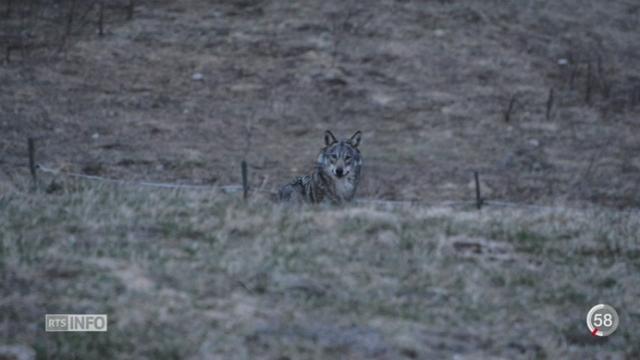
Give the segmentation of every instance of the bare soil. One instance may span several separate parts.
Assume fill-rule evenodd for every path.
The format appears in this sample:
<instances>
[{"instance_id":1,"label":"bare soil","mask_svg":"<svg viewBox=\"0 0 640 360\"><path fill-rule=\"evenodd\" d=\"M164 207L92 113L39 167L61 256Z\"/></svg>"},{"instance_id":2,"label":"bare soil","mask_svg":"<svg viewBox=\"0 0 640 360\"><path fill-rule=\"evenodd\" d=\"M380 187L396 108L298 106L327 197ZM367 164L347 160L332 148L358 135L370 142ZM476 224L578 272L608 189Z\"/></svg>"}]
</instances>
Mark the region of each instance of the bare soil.
<instances>
[{"instance_id":1,"label":"bare soil","mask_svg":"<svg viewBox=\"0 0 640 360\"><path fill-rule=\"evenodd\" d=\"M113 2L105 9L105 36L98 36L91 9L82 7L84 22L76 21L61 48L68 3L45 7L38 14L64 24L33 20L27 32L21 24L35 16L17 5L7 20L3 19L3 39L18 39L26 51L13 51L11 60L0 67L0 182L5 190L24 182L27 136L38 137L38 162L54 168L108 177L204 184L238 184L241 158L249 160L252 186L271 189L308 170L321 144L325 128L345 137L362 129L366 179L359 196L380 199L437 201L473 198L471 171L479 170L486 198L518 202L594 204L618 207L637 207L640 202L640 149L638 113L640 109L640 44L637 40L640 11L633 1L432 1L378 1L365 3L354 1L138 1L132 20L126 20L126 2Z\"/></svg>"}]
</instances>

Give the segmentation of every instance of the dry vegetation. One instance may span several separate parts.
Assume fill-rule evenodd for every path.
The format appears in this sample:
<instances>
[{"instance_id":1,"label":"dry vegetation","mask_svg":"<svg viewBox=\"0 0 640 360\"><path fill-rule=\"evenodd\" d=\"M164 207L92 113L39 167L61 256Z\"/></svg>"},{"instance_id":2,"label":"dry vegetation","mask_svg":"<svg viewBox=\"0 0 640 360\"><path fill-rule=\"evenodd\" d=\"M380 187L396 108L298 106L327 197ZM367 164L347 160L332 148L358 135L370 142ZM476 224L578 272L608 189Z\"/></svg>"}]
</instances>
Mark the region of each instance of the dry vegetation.
<instances>
[{"instance_id":1,"label":"dry vegetation","mask_svg":"<svg viewBox=\"0 0 640 360\"><path fill-rule=\"evenodd\" d=\"M368 180L361 196L400 200L454 200L470 197L471 170L480 170L487 194L496 199L540 203L591 203L619 207L639 206L640 148L638 137L640 96L640 44L637 40L640 11L633 1L462 1L377 1L366 5L356 1L138 1L132 20L127 21L127 1L106 2L104 36L97 35L95 2L77 2L75 20L67 27L72 0L58 1L14 2L14 12L2 25L3 32L19 39L31 50L0 67L0 131L2 135L0 187L10 189L20 181L19 169L24 165L26 136L39 137L40 161L52 167L114 177L205 183L239 183L239 160L248 158L253 185L272 188L306 169L322 142L322 133L327 127L344 136L359 128L364 131L363 146ZM19 11L21 4L41 4L40 11Z\"/></svg>"},{"instance_id":2,"label":"dry vegetation","mask_svg":"<svg viewBox=\"0 0 640 360\"><path fill-rule=\"evenodd\" d=\"M34 350L39 359L290 358L526 358L639 358L640 232L637 209L640 203L640 41L640 8L635 1L561 0L418 1L140 0L136 1L5 0L0 3L0 348L20 343ZM231 195L212 192L153 190L71 182L63 177L42 176L39 193L28 192L26 137L36 137L38 162L52 168L115 178L213 185L239 184L240 160L248 159L252 187L271 189L307 169L322 143L322 132L328 128L343 136L362 129L365 179L360 198L431 202L473 200L472 170L480 171L483 194L489 200L535 203L553 207L482 210L419 206L280 207L255 194L248 206ZM111 321L108 334L47 334L42 331L45 312L108 313ZM622 322L614 337L591 339L583 321L589 306L605 301L618 309Z\"/></svg>"},{"instance_id":3,"label":"dry vegetation","mask_svg":"<svg viewBox=\"0 0 640 360\"><path fill-rule=\"evenodd\" d=\"M229 195L206 192L143 191L136 188L68 184L60 195L13 194L0 199L0 289L2 293L0 337L10 344L27 344L35 349L39 358L190 359L208 358L251 359L353 358L357 359L434 358L585 358L637 358L640 354L637 339L640 328L640 313L637 308L640 291L640 223L636 215L606 210L454 210L446 208L353 206L286 208L255 197L249 205ZM108 313L109 333L43 333L44 313ZM591 305L607 301L619 310L622 324L614 335L606 339L591 337L583 319Z\"/></svg>"}]
</instances>

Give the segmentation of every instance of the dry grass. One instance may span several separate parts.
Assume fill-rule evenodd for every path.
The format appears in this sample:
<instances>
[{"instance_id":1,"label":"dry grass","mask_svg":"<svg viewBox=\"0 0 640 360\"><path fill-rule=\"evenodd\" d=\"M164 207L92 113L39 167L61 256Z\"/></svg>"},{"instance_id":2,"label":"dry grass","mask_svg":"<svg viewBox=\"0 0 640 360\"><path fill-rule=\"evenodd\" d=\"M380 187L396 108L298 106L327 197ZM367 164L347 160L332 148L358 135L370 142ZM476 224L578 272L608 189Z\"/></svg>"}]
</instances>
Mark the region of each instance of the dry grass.
<instances>
[{"instance_id":1,"label":"dry grass","mask_svg":"<svg viewBox=\"0 0 640 360\"><path fill-rule=\"evenodd\" d=\"M497 200L552 202L556 200L630 208L640 205L640 154L637 142L640 77L640 46L637 39L638 8L629 1L572 0L506 1L381 1L365 6L356 1L332 0L319 2L247 1L139 1L134 20L125 22L124 0L110 6L105 36L97 36L91 23L75 31L62 56L53 57L36 52L0 67L0 109L6 116L0 120L0 164L10 169L25 162L25 137L39 136L39 161L53 167L126 179L186 180L203 183L239 183L239 161L246 156L254 183L273 188L304 172L322 144L322 132L329 127L340 137L361 129L368 182L360 194L387 199L455 200L472 196L466 187L477 169ZM556 90L551 119L545 117L549 89ZM507 124L502 117L514 93L518 99ZM53 31L33 25L34 42ZM45 10L63 19L66 9L62 6ZM16 13L5 22L14 24L19 34L20 19ZM248 125L252 131L249 152L245 141ZM194 73L202 73L202 81L191 80ZM591 103L584 101L589 88Z\"/></svg>"},{"instance_id":2,"label":"dry grass","mask_svg":"<svg viewBox=\"0 0 640 360\"><path fill-rule=\"evenodd\" d=\"M604 358L639 358L640 228L637 213L616 210L640 205L640 153L637 139L640 102L640 44L637 40L640 8L630 1L573 0L503 1L379 1L363 6L360 1L139 0L133 20L126 20L122 1L108 3L104 36L95 35L93 22L75 24L66 38L61 24L72 1L24 1L0 23L0 39L28 44L0 68L0 345L24 344L34 349L39 359L362 358ZM491 200L553 204L553 208L470 210L420 206L282 207L256 197L247 204L225 194L109 187L43 178L51 193L28 194L25 138L37 136L37 160L48 167L116 178L226 185L240 183L239 160L248 159L252 188L272 189L304 171L315 157L327 127L340 136L362 129L365 180L358 195L375 199L438 201L472 200L471 169L480 171L484 196ZM43 333L44 313L108 313L110 322L107 334ZM589 336L584 319L587 309L601 301L615 306L622 322L614 336L600 340ZM554 89L553 107L547 110L549 89ZM503 116L515 96L507 122Z\"/></svg>"},{"instance_id":3,"label":"dry grass","mask_svg":"<svg viewBox=\"0 0 640 360\"><path fill-rule=\"evenodd\" d=\"M391 209L373 206L287 208L256 198L246 205L238 199L213 192L173 192L67 183L64 191L56 196L15 192L0 197L0 287L3 297L0 307L0 338L9 344L25 344L35 349L39 358L123 359L186 358L412 358L580 358L634 358L640 354L636 337L640 331L638 310L640 254L640 223L637 214L598 209L498 210L471 211L411 206ZM43 333L44 313L108 313L109 333ZM588 308L601 301L617 307L622 323L614 335L606 339L591 338L584 321Z\"/></svg>"}]
</instances>

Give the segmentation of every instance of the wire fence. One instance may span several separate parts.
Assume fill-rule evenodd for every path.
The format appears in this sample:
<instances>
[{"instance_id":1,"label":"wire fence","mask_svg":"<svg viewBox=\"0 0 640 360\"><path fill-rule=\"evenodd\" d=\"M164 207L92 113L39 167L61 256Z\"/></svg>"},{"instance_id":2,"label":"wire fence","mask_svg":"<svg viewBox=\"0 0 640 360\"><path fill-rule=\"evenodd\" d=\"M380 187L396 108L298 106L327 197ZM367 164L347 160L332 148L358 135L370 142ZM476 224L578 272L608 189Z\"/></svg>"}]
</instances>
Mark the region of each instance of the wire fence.
<instances>
[{"instance_id":1,"label":"wire fence","mask_svg":"<svg viewBox=\"0 0 640 360\"><path fill-rule=\"evenodd\" d=\"M241 165L242 184L220 185L200 185L145 181L125 180L53 169L44 165L36 163L34 138L28 138L28 149L29 165L33 183L33 190L37 189L38 180L37 175L38 171L56 176L61 176L113 184L146 187L162 189L205 190L217 190L226 193L242 193L245 201L250 193L263 193L275 196L275 191L262 188L249 189L247 163L243 160ZM557 209L553 206L525 203L521 203L497 200L487 200L482 197L478 172L474 172L475 188L475 200L428 202L420 200L392 200L359 198L354 203L390 206L403 206L412 205L442 207L474 207L480 210L484 207L497 207L502 208L507 207L546 210ZM617 211L635 215L640 214L640 209L619 210Z\"/></svg>"},{"instance_id":2,"label":"wire fence","mask_svg":"<svg viewBox=\"0 0 640 360\"><path fill-rule=\"evenodd\" d=\"M168 189L206 190L220 190L227 193L243 192L243 187L240 185L226 185L224 186L208 185L177 184L160 182L138 181L117 179L93 175L89 175L52 169L41 164L37 164L36 169L42 172L59 176L59 175L88 180L117 184Z\"/></svg>"},{"instance_id":3,"label":"wire fence","mask_svg":"<svg viewBox=\"0 0 640 360\"><path fill-rule=\"evenodd\" d=\"M113 184L122 185L146 187L164 189L208 191L215 190L221 191L227 194L256 192L274 195L276 191L259 188L253 190L240 184L222 185L205 185L183 184L161 182L126 180L118 179L94 175L90 175L54 169L37 163L35 167L38 171L56 176L64 176L74 178ZM449 201L429 202L418 200L391 200L379 199L361 198L353 201L358 204L366 204L390 206L401 206L414 205L418 206L451 207L461 206L462 207L523 207L539 209L551 209L554 207L540 205L488 200L480 198L480 206L478 206L477 198L475 201ZM247 176L244 170L242 176Z\"/></svg>"}]
</instances>

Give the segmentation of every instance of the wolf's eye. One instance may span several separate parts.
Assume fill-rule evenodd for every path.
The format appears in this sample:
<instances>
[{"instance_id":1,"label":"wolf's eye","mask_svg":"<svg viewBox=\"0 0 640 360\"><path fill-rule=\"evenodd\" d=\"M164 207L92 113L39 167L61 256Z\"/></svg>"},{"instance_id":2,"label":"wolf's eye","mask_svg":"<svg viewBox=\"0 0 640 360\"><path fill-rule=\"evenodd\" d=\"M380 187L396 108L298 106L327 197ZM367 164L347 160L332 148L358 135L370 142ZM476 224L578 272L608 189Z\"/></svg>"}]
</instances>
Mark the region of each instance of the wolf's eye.
<instances>
[{"instance_id":1,"label":"wolf's eye","mask_svg":"<svg viewBox=\"0 0 640 360\"><path fill-rule=\"evenodd\" d=\"M333 161L337 160L337 155L335 154L331 154L330 157L332 161L333 159Z\"/></svg>"},{"instance_id":2,"label":"wolf's eye","mask_svg":"<svg viewBox=\"0 0 640 360\"><path fill-rule=\"evenodd\" d=\"M351 156L348 156L348 154L345 158L346 161L350 161L351 160Z\"/></svg>"}]
</instances>

